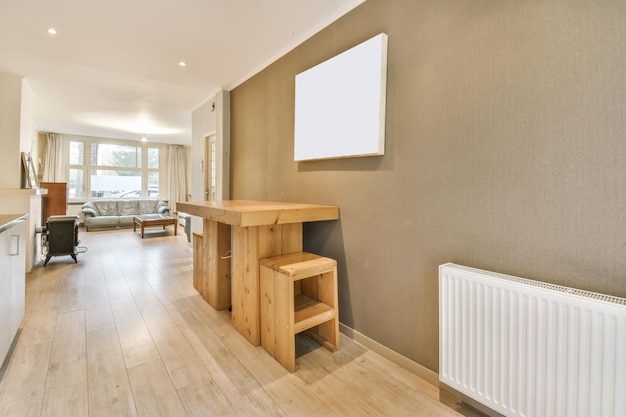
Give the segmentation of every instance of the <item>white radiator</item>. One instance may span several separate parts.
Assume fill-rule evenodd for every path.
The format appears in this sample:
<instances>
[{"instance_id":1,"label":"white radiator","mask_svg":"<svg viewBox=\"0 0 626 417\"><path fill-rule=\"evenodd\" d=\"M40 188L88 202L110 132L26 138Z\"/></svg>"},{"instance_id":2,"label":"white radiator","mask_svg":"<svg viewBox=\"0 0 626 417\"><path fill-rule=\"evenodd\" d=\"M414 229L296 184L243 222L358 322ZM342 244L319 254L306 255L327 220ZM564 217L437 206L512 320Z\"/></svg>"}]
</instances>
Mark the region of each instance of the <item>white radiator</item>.
<instances>
[{"instance_id":1,"label":"white radiator","mask_svg":"<svg viewBox=\"0 0 626 417\"><path fill-rule=\"evenodd\" d=\"M440 322L440 380L448 386L506 416L548 417L626 417L626 299L588 292L446 263L439 268Z\"/></svg>"}]
</instances>

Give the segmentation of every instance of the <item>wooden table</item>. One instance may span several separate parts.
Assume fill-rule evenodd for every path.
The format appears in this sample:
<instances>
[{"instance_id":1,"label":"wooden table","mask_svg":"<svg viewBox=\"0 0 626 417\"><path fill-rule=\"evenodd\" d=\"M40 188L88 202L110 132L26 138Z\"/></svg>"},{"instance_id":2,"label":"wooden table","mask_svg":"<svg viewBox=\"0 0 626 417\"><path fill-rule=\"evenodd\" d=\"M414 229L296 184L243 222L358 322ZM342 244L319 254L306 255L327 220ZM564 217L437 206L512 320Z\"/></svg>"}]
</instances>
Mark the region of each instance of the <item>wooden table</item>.
<instances>
[{"instance_id":1,"label":"wooden table","mask_svg":"<svg viewBox=\"0 0 626 417\"><path fill-rule=\"evenodd\" d=\"M136 229L139 224L141 231L141 238L144 239L144 231L146 226L163 226L164 230L167 225L174 225L174 234L177 235L177 223L175 218L166 216L159 214L146 214L144 215L139 215L134 217L133 226L133 231L136 232Z\"/></svg>"},{"instance_id":2,"label":"wooden table","mask_svg":"<svg viewBox=\"0 0 626 417\"><path fill-rule=\"evenodd\" d=\"M207 274L214 280L229 274L232 278L231 295L232 323L239 333L257 347L260 343L259 259L302 251L302 222L333 220L339 219L339 207L333 206L295 203L246 200L225 200L219 201L177 202L177 210L203 218L203 241L204 261ZM231 239L232 258L230 264L222 262L228 234Z\"/></svg>"}]
</instances>

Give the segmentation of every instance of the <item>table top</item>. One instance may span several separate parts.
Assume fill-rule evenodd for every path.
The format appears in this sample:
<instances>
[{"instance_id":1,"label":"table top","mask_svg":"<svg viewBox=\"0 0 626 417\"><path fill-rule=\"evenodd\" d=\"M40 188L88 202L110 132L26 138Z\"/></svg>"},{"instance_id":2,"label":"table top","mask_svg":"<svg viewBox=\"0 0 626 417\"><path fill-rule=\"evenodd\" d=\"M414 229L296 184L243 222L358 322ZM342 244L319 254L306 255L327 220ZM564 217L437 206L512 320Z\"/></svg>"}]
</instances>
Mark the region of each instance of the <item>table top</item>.
<instances>
[{"instance_id":1,"label":"table top","mask_svg":"<svg viewBox=\"0 0 626 417\"><path fill-rule=\"evenodd\" d=\"M263 201L251 200L223 200L219 201L208 201L180 202L176 203L177 210L207 219L235 226L254 226L308 222L314 221L335 220L339 218L339 210L337 206L309 204L303 203Z\"/></svg>"},{"instance_id":2,"label":"table top","mask_svg":"<svg viewBox=\"0 0 626 417\"><path fill-rule=\"evenodd\" d=\"M140 223L144 221L164 220L168 219L170 220L174 220L174 218L172 217L166 216L162 214L151 213L149 214L137 215L133 216L135 217L135 221L140 222Z\"/></svg>"}]
</instances>

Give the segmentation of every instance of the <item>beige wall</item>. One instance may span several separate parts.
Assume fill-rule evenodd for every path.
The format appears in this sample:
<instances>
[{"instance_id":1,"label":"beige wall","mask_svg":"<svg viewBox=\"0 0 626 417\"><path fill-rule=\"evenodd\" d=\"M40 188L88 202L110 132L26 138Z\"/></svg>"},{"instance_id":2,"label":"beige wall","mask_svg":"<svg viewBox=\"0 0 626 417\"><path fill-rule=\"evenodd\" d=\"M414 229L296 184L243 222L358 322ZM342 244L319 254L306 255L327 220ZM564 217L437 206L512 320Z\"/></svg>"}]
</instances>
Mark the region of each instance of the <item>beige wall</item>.
<instances>
[{"instance_id":1,"label":"beige wall","mask_svg":"<svg viewBox=\"0 0 626 417\"><path fill-rule=\"evenodd\" d=\"M0 72L0 149L3 149L0 153L0 189L19 189L21 186L21 178L22 166L21 151L29 152L30 149L21 149L22 101L22 93L23 77L18 75Z\"/></svg>"},{"instance_id":2,"label":"beige wall","mask_svg":"<svg viewBox=\"0 0 626 417\"><path fill-rule=\"evenodd\" d=\"M205 137L210 133L216 131L216 114L214 110L216 99L214 97L204 103L192 112L192 145L191 174L192 180L190 193L191 195L191 200L204 200L204 174L201 167L201 162L204 158L205 148Z\"/></svg>"},{"instance_id":3,"label":"beige wall","mask_svg":"<svg viewBox=\"0 0 626 417\"><path fill-rule=\"evenodd\" d=\"M201 201L207 198L205 182L206 171L210 169L208 159L207 139L213 135L216 140L216 165L215 169L217 182L216 187L216 199L230 199L230 91L218 90L215 95L192 112L192 148L190 174L191 178L191 201ZM202 219L192 215L191 232L202 232Z\"/></svg>"},{"instance_id":4,"label":"beige wall","mask_svg":"<svg viewBox=\"0 0 626 417\"><path fill-rule=\"evenodd\" d=\"M21 190L22 182L22 152L27 152L31 154L37 171L38 155L38 149L36 128L32 121L32 92L29 85L23 77L15 74L0 72L0 213L11 214L18 214L30 213L30 218L28 222L28 239L26 245L25 268L27 272L31 270L37 260L40 243L35 229L40 226L41 208L40 196L35 194L35 190Z\"/></svg>"},{"instance_id":5,"label":"beige wall","mask_svg":"<svg viewBox=\"0 0 626 417\"><path fill-rule=\"evenodd\" d=\"M626 297L626 1L551 1L369 0L232 92L232 197L338 204L341 221L307 225L305 232L305 248L339 259L340 321L434 371L438 369L438 265L449 261L501 272ZM385 156L293 163L294 75L381 32L389 34L386 151Z\"/></svg>"}]
</instances>

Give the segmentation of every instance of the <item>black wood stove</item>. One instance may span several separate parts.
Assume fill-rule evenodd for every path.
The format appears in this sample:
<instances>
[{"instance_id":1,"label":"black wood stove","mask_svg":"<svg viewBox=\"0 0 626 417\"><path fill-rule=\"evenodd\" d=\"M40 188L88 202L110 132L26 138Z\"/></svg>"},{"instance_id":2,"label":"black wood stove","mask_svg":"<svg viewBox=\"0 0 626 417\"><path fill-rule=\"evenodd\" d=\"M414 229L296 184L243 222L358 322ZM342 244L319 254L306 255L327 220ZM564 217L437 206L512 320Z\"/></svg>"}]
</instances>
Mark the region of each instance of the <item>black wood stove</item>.
<instances>
[{"instance_id":1,"label":"black wood stove","mask_svg":"<svg viewBox=\"0 0 626 417\"><path fill-rule=\"evenodd\" d=\"M46 225L42 229L42 250L46 257L44 264L44 268L52 256L60 256L69 255L77 264L77 245L79 244L78 235L78 216L57 216L49 216Z\"/></svg>"}]
</instances>

